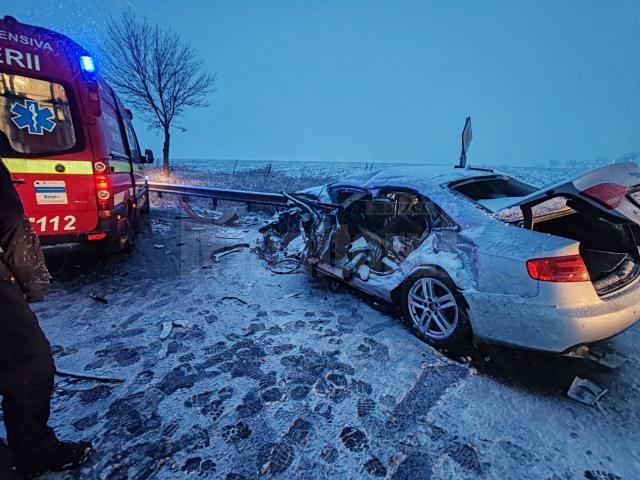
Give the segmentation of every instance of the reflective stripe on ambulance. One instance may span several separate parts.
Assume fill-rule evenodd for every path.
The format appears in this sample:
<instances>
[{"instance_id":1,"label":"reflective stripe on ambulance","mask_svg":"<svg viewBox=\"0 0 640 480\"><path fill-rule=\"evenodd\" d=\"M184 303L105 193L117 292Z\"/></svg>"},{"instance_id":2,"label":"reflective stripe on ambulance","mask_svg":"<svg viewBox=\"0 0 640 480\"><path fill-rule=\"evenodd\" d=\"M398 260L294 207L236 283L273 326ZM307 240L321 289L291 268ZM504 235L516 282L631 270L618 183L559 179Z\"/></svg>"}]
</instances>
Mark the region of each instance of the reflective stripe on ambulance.
<instances>
[{"instance_id":1,"label":"reflective stripe on ambulance","mask_svg":"<svg viewBox=\"0 0 640 480\"><path fill-rule=\"evenodd\" d=\"M92 161L72 160L38 159L1 158L10 173L15 174L80 175L94 175L93 165ZM130 162L110 160L109 165L111 173L131 173L132 170ZM124 203L126 191L122 191L114 194L114 206ZM133 190L131 187L129 190L131 196L133 196Z\"/></svg>"},{"instance_id":2,"label":"reflective stripe on ambulance","mask_svg":"<svg viewBox=\"0 0 640 480\"><path fill-rule=\"evenodd\" d=\"M110 171L113 173L131 173L132 171L131 163L124 161L110 160L109 163Z\"/></svg>"},{"instance_id":3,"label":"reflective stripe on ambulance","mask_svg":"<svg viewBox=\"0 0 640 480\"><path fill-rule=\"evenodd\" d=\"M40 174L63 175L93 175L93 165L91 161L73 160L37 159L29 159L3 158L2 160L9 171L14 174Z\"/></svg>"}]
</instances>

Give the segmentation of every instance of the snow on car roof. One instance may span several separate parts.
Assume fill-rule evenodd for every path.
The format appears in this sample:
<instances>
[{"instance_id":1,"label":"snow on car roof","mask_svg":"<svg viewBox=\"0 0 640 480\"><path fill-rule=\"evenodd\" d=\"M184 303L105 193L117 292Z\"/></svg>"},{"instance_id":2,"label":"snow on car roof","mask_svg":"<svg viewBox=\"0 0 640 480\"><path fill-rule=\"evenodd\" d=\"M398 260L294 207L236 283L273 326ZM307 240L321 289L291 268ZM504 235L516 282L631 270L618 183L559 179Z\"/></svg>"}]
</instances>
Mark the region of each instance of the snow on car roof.
<instances>
[{"instance_id":1,"label":"snow on car roof","mask_svg":"<svg viewBox=\"0 0 640 480\"><path fill-rule=\"evenodd\" d=\"M364 172L347 177L332 184L331 188L352 186L366 188L395 187L408 187L420 192L424 192L443 184L467 178L492 176L498 173L487 169L461 168L444 165L417 165L415 166L402 166Z\"/></svg>"}]
</instances>

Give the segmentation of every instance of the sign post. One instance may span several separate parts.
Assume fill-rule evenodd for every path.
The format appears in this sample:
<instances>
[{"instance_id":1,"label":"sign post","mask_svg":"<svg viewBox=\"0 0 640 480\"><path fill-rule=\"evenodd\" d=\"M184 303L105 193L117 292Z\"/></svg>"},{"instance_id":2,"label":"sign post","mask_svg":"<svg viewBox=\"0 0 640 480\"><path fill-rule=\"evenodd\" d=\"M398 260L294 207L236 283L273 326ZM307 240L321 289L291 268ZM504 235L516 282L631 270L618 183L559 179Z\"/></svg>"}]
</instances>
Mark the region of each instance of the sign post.
<instances>
[{"instance_id":1,"label":"sign post","mask_svg":"<svg viewBox=\"0 0 640 480\"><path fill-rule=\"evenodd\" d=\"M461 146L462 146L460 159L460 163L457 168L466 168L466 155L470 144L472 139L471 117L469 115L466 119L464 128L462 133L461 140Z\"/></svg>"}]
</instances>

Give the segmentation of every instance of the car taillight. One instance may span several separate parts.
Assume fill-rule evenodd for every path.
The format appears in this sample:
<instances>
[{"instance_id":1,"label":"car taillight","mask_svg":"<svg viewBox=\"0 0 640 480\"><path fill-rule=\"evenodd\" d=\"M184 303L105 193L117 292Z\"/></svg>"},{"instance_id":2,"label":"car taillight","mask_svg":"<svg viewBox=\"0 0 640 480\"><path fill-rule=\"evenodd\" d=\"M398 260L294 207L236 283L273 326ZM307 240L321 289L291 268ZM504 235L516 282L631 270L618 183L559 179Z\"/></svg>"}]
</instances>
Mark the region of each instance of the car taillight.
<instances>
[{"instance_id":1,"label":"car taillight","mask_svg":"<svg viewBox=\"0 0 640 480\"><path fill-rule=\"evenodd\" d=\"M109 209L111 194L111 187L108 176L102 173L97 172L94 174L98 206L100 210L105 210Z\"/></svg>"},{"instance_id":2,"label":"car taillight","mask_svg":"<svg viewBox=\"0 0 640 480\"><path fill-rule=\"evenodd\" d=\"M553 257L528 260L526 264L529 275L534 279L551 282L582 282L589 281L590 277L588 271L584 262L580 255L570 255L566 256Z\"/></svg>"},{"instance_id":3,"label":"car taillight","mask_svg":"<svg viewBox=\"0 0 640 480\"><path fill-rule=\"evenodd\" d=\"M622 200L628 192L627 186L611 183L602 183L591 187L581 192L583 195L595 200L610 209L614 209L618 207Z\"/></svg>"}]
</instances>

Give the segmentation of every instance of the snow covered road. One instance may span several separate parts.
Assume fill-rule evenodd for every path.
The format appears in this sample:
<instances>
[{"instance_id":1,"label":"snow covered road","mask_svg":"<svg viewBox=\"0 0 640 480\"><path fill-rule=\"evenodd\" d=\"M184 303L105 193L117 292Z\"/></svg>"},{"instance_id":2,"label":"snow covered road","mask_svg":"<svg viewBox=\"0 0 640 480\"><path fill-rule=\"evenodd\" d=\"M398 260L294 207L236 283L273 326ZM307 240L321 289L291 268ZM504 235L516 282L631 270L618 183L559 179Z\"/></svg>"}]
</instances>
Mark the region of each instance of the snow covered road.
<instances>
[{"instance_id":1,"label":"snow covered road","mask_svg":"<svg viewBox=\"0 0 640 480\"><path fill-rule=\"evenodd\" d=\"M46 302L34 306L54 348L58 368L122 378L121 385L58 378L51 424L64 436L88 438L96 444L91 462L79 472L47 475L47 479L304 478L438 478L634 479L640 476L640 431L638 361L640 329L635 327L613 341L617 351L630 359L615 372L579 362L489 347L476 361L478 370L450 360L413 337L398 321L345 290L336 292L302 272L275 276L249 248L228 254L215 263L208 258L213 247L241 241L254 242L260 218L248 216L240 226L226 228L175 220L175 210L158 209L132 252L99 262L80 252L58 248L47 255L56 279ZM580 372L610 390L597 407L585 407L564 397L568 381ZM173 325L167 337L162 339L163 323Z\"/></svg>"}]
</instances>

